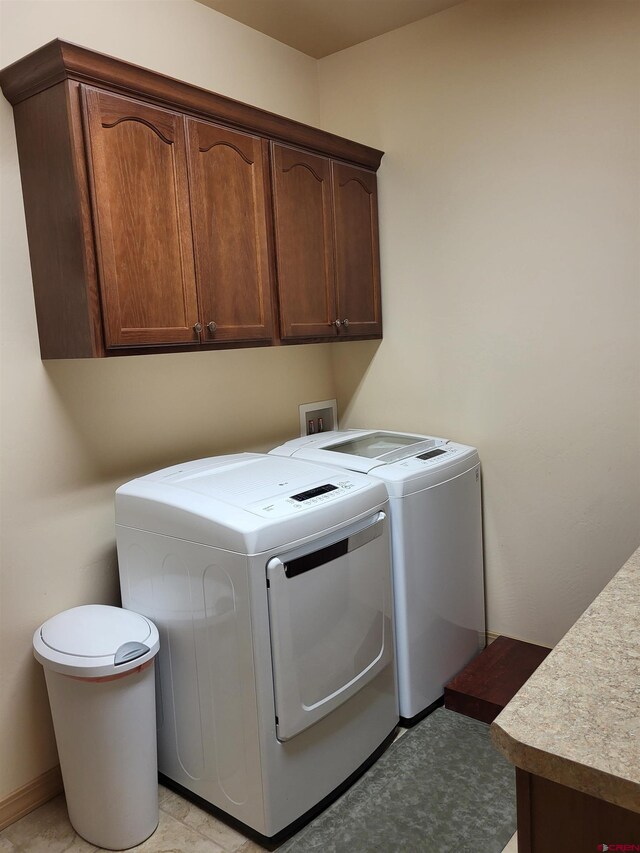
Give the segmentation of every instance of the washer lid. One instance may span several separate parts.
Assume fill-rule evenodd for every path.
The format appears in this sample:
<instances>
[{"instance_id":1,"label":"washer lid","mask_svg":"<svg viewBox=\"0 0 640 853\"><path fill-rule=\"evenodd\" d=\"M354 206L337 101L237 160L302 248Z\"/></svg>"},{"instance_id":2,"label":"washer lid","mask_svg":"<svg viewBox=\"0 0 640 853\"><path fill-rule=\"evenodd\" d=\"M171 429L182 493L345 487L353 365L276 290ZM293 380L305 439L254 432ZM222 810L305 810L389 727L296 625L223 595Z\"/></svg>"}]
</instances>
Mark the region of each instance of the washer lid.
<instances>
[{"instance_id":1,"label":"washer lid","mask_svg":"<svg viewBox=\"0 0 640 853\"><path fill-rule=\"evenodd\" d=\"M157 628L142 615L116 607L101 605L84 605L63 612L46 621L34 634L34 652L37 659L47 668L67 674L95 677L124 672L138 666L155 655L159 646Z\"/></svg>"},{"instance_id":2,"label":"washer lid","mask_svg":"<svg viewBox=\"0 0 640 853\"><path fill-rule=\"evenodd\" d=\"M447 439L419 434L393 432L382 430L349 430L347 431L333 431L294 439L270 451L272 455L293 457L319 463L332 465L367 474L379 468L448 444Z\"/></svg>"},{"instance_id":3,"label":"washer lid","mask_svg":"<svg viewBox=\"0 0 640 853\"><path fill-rule=\"evenodd\" d=\"M332 442L328 447L331 451L371 459L386 460L386 457L398 451L402 451L406 448L415 448L421 444L428 444L433 447L436 440L430 437L384 431L375 431L362 436L350 438L337 442Z\"/></svg>"}]
</instances>

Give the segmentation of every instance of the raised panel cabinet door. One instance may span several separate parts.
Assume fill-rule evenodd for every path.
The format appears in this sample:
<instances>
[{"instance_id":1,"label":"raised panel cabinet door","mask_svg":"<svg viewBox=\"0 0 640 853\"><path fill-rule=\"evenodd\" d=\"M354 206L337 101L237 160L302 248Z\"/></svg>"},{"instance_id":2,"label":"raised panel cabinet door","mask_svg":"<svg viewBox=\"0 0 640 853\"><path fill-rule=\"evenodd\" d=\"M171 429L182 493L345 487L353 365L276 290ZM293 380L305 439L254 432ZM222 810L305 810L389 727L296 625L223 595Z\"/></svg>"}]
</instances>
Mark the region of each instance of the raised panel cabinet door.
<instances>
[{"instance_id":1,"label":"raised panel cabinet door","mask_svg":"<svg viewBox=\"0 0 640 853\"><path fill-rule=\"evenodd\" d=\"M330 160L278 144L272 144L272 161L274 209L281 335L283 339L318 337L334 339L336 335L336 317L332 229Z\"/></svg>"},{"instance_id":2,"label":"raised panel cabinet door","mask_svg":"<svg viewBox=\"0 0 640 853\"><path fill-rule=\"evenodd\" d=\"M271 268L268 248L266 190L265 177L268 173L268 144L266 140L201 121L187 119L187 126L192 217L200 311L205 341L271 340L273 326Z\"/></svg>"},{"instance_id":3,"label":"raised panel cabinet door","mask_svg":"<svg viewBox=\"0 0 640 853\"><path fill-rule=\"evenodd\" d=\"M199 343L199 334L193 330L198 318L187 174L184 120L180 115L127 98L84 87L83 93L88 141L89 166L106 345L110 347Z\"/></svg>"},{"instance_id":4,"label":"raised panel cabinet door","mask_svg":"<svg viewBox=\"0 0 640 853\"><path fill-rule=\"evenodd\" d=\"M334 212L336 280L338 316L341 321L340 336L360 335L377 336L382 335L378 232L377 187L375 172L332 161Z\"/></svg>"}]
</instances>

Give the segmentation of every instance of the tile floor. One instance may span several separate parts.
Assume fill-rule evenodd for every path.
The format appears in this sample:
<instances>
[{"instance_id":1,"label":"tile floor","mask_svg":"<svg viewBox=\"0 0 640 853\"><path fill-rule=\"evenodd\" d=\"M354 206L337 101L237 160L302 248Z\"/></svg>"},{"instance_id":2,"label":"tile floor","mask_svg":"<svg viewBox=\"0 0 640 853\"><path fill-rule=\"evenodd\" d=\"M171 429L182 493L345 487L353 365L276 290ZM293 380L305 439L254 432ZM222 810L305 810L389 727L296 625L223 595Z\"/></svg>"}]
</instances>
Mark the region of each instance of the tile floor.
<instances>
[{"instance_id":1,"label":"tile floor","mask_svg":"<svg viewBox=\"0 0 640 853\"><path fill-rule=\"evenodd\" d=\"M158 828L152 836L142 844L132 849L141 853L262 853L264 848L249 840L214 817L163 786L159 786L160 818ZM91 853L100 849L86 842L76 834L69 822L64 797L61 795L0 832L0 853ZM504 849L503 853L517 853L516 833Z\"/></svg>"},{"instance_id":2,"label":"tile floor","mask_svg":"<svg viewBox=\"0 0 640 853\"><path fill-rule=\"evenodd\" d=\"M517 833L516 831L502 852L503 853L518 853Z\"/></svg>"},{"instance_id":3,"label":"tile floor","mask_svg":"<svg viewBox=\"0 0 640 853\"><path fill-rule=\"evenodd\" d=\"M263 848L161 785L159 791L160 817L158 828L152 836L142 844L132 849L141 853L261 853ZM77 835L69 822L64 797L61 795L0 832L0 853L88 853L101 849L86 842Z\"/></svg>"}]
</instances>

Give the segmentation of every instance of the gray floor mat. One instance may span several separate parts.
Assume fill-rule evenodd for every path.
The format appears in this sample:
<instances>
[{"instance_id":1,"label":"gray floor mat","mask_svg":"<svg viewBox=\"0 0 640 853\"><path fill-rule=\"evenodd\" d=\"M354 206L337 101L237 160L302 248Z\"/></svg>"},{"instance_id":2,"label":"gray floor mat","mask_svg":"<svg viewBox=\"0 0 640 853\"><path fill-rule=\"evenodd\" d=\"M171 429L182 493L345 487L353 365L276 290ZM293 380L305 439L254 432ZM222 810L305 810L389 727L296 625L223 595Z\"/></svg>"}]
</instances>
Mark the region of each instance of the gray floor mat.
<instances>
[{"instance_id":1,"label":"gray floor mat","mask_svg":"<svg viewBox=\"0 0 640 853\"><path fill-rule=\"evenodd\" d=\"M279 853L420 853L424 851L454 850L458 853L501 853L516 828L515 787L514 769L491 745L488 725L440 708L395 742L371 769L335 803L279 849Z\"/></svg>"}]
</instances>

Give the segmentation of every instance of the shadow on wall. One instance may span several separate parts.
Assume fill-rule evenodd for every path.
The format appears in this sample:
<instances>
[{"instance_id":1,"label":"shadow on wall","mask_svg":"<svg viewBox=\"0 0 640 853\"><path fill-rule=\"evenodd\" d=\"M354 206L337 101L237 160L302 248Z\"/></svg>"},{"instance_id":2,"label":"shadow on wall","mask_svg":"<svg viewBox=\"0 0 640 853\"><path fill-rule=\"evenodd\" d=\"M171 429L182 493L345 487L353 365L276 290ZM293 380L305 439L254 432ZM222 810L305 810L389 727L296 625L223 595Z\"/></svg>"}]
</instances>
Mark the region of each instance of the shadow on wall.
<instances>
[{"instance_id":1,"label":"shadow on wall","mask_svg":"<svg viewBox=\"0 0 640 853\"><path fill-rule=\"evenodd\" d=\"M331 361L338 409L338 419L341 427L347 426L352 408L357 399L358 393L372 365L378 351L386 342L378 340L343 343L332 345ZM364 427L371 426L371 424L358 424L355 426ZM376 420L375 426L379 425Z\"/></svg>"},{"instance_id":2,"label":"shadow on wall","mask_svg":"<svg viewBox=\"0 0 640 853\"><path fill-rule=\"evenodd\" d=\"M80 451L89 458L95 474L104 479L123 479L188 459L248 450L265 450L298 434L298 403L334 396L328 348L319 349L321 345L290 348L277 347L197 353L175 353L112 358L42 362Z\"/></svg>"}]
</instances>

